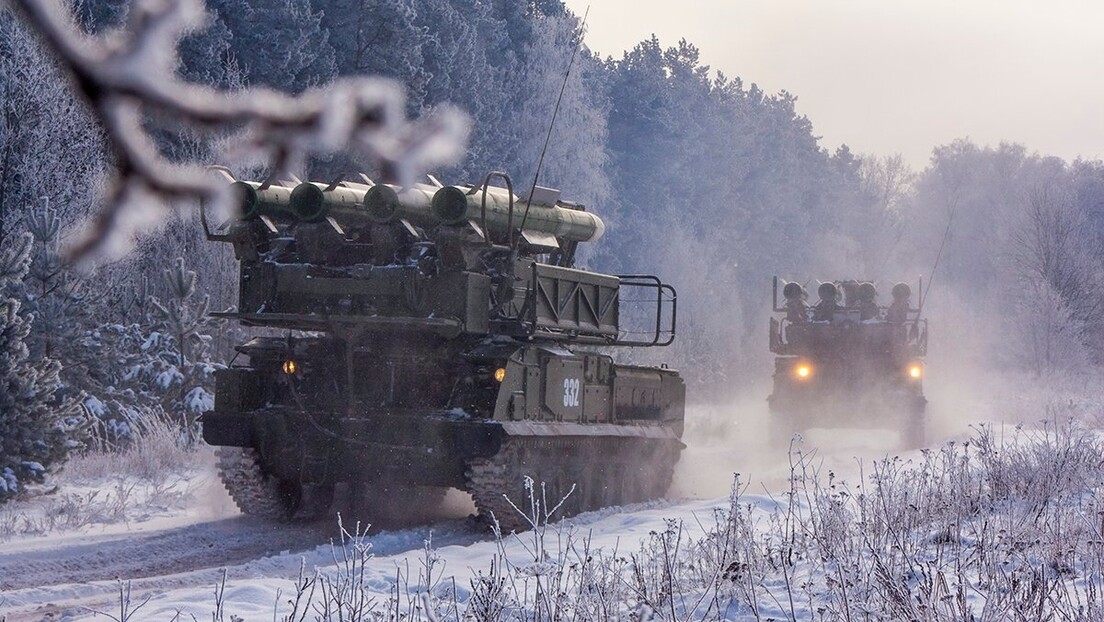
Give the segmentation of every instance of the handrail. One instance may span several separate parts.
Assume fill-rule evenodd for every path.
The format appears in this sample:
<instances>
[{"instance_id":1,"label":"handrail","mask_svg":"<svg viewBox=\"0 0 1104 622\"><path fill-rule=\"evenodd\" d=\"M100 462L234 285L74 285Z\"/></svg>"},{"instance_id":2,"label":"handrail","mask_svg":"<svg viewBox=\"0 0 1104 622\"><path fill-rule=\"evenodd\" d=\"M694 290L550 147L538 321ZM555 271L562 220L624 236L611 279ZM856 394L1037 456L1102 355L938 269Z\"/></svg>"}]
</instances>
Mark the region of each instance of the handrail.
<instances>
[{"instance_id":1,"label":"handrail","mask_svg":"<svg viewBox=\"0 0 1104 622\"><path fill-rule=\"evenodd\" d=\"M616 275L621 281L622 286L655 288L656 292L656 318L653 336L651 340L624 340L619 338L613 341L610 345L637 347L664 347L670 345L675 340L677 325L677 293L674 287L664 283L655 275ZM663 317L664 297L665 293L670 295L671 309L671 323L669 331L665 331L663 327ZM664 334L668 336L663 340Z\"/></svg>"}]
</instances>

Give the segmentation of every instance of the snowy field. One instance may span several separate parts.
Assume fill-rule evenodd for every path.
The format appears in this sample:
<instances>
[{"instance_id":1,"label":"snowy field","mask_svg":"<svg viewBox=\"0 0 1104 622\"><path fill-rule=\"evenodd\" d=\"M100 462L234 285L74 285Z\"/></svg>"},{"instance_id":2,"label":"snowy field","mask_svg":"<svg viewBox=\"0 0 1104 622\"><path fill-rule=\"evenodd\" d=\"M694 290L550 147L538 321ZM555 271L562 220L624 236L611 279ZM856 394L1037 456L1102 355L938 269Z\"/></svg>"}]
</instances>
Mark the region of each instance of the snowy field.
<instances>
[{"instance_id":1,"label":"snowy field","mask_svg":"<svg viewBox=\"0 0 1104 622\"><path fill-rule=\"evenodd\" d=\"M1020 406L1050 413L1051 423L974 427L948 416L943 432L957 439L924 451L894 452L892 433L814 430L790 452L755 452L763 431L750 401L735 418L731 409L695 409L671 500L586 514L564 521L536 520L537 530L500 537L468 518L462 498L447 516L429 525L363 535L352 525L281 526L260 524L239 515L217 481L208 449L169 459L165 449L145 463L171 462L173 476L157 476L131 468L126 476L111 472L118 464L80 465L83 478L70 474L62 490L5 506L0 512L0 618L6 620L428 620L784 620L1101 619L1100 592L1104 584L1104 503L1099 497L1104 445L1087 426L1100 411L1094 399L1050 400ZM533 504L517 500L530 513Z\"/></svg>"}]
</instances>

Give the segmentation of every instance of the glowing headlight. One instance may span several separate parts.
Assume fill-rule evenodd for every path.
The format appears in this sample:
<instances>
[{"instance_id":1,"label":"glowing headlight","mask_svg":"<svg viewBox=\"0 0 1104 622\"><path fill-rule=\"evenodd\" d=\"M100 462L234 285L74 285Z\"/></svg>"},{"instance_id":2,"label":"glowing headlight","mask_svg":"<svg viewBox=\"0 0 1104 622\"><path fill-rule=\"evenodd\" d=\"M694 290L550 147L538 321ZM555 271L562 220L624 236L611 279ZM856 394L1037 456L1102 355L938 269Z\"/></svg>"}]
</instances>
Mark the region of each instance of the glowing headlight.
<instances>
[{"instance_id":1,"label":"glowing headlight","mask_svg":"<svg viewBox=\"0 0 1104 622\"><path fill-rule=\"evenodd\" d=\"M811 377L813 373L813 369L811 365L803 363L798 365L794 368L794 374L797 379L801 380L805 380Z\"/></svg>"},{"instance_id":2,"label":"glowing headlight","mask_svg":"<svg viewBox=\"0 0 1104 622\"><path fill-rule=\"evenodd\" d=\"M293 375L298 371L298 367L297 363L293 360L289 359L284 362L282 366L282 372L288 375Z\"/></svg>"},{"instance_id":3,"label":"glowing headlight","mask_svg":"<svg viewBox=\"0 0 1104 622\"><path fill-rule=\"evenodd\" d=\"M923 371L922 367L918 364L914 364L909 366L907 371L908 375L912 379L919 379L923 376Z\"/></svg>"},{"instance_id":4,"label":"glowing headlight","mask_svg":"<svg viewBox=\"0 0 1104 622\"><path fill-rule=\"evenodd\" d=\"M506 375L506 368L498 368L494 371L493 376L494 380L501 383L504 379Z\"/></svg>"}]
</instances>

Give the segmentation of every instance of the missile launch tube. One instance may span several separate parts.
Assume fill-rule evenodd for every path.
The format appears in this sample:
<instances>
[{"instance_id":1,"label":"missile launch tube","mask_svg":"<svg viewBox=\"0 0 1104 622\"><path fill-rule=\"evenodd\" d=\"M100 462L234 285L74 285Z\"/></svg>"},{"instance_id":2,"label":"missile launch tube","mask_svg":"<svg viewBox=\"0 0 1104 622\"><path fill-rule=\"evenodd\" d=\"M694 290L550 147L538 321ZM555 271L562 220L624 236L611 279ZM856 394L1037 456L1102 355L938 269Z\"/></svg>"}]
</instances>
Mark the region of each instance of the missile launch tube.
<instances>
[{"instance_id":1,"label":"missile launch tube","mask_svg":"<svg viewBox=\"0 0 1104 622\"><path fill-rule=\"evenodd\" d=\"M266 216L286 219L296 216L290 205L292 189L284 186L272 185L262 188L263 183L252 181L236 181L231 184L231 191L237 200L240 218L246 220L261 216Z\"/></svg>"},{"instance_id":2,"label":"missile launch tube","mask_svg":"<svg viewBox=\"0 0 1104 622\"><path fill-rule=\"evenodd\" d=\"M329 184L313 182L299 184L292 192L290 198L290 206L299 219L308 222L319 222L330 216L342 224L357 226L366 224L371 221L362 204L367 191L338 185L331 188Z\"/></svg>"},{"instance_id":3,"label":"missile launch tube","mask_svg":"<svg viewBox=\"0 0 1104 622\"><path fill-rule=\"evenodd\" d=\"M530 208L525 225L526 230L537 231L550 234L565 240L582 242L598 240L604 233L605 225L597 215L588 212L555 206L533 204ZM444 224L457 224L472 220L480 224L482 217L482 190L470 195L464 189L454 186L440 188L434 196L432 205L434 215ZM510 198L508 192L500 188L488 187L486 206L487 227L496 233L506 233L510 223ZM517 206L524 205L523 200L515 199L514 224L520 224L521 215Z\"/></svg>"},{"instance_id":4,"label":"missile launch tube","mask_svg":"<svg viewBox=\"0 0 1104 622\"><path fill-rule=\"evenodd\" d=\"M356 183L350 183L331 187L328 183L308 182L299 185L291 192L289 200L291 211L300 219L307 222L318 222L330 216L341 224L349 226L362 226L372 223L389 223L403 218L423 225L435 222L431 208L432 197L437 187L420 184L405 189L395 186L381 184L372 186Z\"/></svg>"},{"instance_id":5,"label":"missile launch tube","mask_svg":"<svg viewBox=\"0 0 1104 622\"><path fill-rule=\"evenodd\" d=\"M390 223L402 219L423 225L435 224L436 219L431 208L434 194L439 188L423 184L415 184L408 188L401 188L397 186L380 184L369 189L364 197L363 202L368 218L377 223Z\"/></svg>"}]
</instances>

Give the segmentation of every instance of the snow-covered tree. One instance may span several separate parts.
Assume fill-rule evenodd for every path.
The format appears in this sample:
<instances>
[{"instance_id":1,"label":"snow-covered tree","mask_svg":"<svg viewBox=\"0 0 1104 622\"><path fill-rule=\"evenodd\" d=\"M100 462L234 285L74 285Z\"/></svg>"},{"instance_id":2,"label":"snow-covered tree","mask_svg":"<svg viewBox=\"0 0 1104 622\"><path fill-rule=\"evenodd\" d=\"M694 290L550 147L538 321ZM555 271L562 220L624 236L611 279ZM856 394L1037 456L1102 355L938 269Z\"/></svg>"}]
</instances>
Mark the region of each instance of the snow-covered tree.
<instances>
[{"instance_id":1,"label":"snow-covered tree","mask_svg":"<svg viewBox=\"0 0 1104 622\"><path fill-rule=\"evenodd\" d=\"M1070 195L1058 188L1034 188L1022 202L1023 208L1014 229L1007 256L1015 271L1012 281L1016 290L1010 302L1020 320L1025 359L1036 374L1063 369L1079 369L1087 362L1086 345L1095 340L1091 329L1104 302L1100 290L1104 282L1100 275L1104 267L1091 253L1091 236L1086 234L1087 220L1077 209Z\"/></svg>"},{"instance_id":2,"label":"snow-covered tree","mask_svg":"<svg viewBox=\"0 0 1104 622\"><path fill-rule=\"evenodd\" d=\"M150 299L153 309L156 331L149 336L151 340L156 339L167 357L168 367L157 376L156 383L162 389L177 389L177 398L171 402L172 411L181 413L186 428L191 428L200 413L213 408L213 396L210 392L215 366L209 360L210 337L205 331L213 321L208 317L209 296L198 297L196 290L197 273L185 268L183 258L178 258L174 266L164 271L163 276L172 297L163 302L154 297Z\"/></svg>"},{"instance_id":3,"label":"snow-covered tree","mask_svg":"<svg viewBox=\"0 0 1104 622\"><path fill-rule=\"evenodd\" d=\"M70 87L55 62L42 47L31 31L6 9L0 7L0 239L11 233L25 230L23 220L47 196L64 222L75 222L89 214L93 209L106 165L106 155L102 134L91 113Z\"/></svg>"},{"instance_id":4,"label":"snow-covered tree","mask_svg":"<svg viewBox=\"0 0 1104 622\"><path fill-rule=\"evenodd\" d=\"M489 168L513 171L516 191L528 194L551 127L551 134L540 170L539 184L564 190L565 198L600 208L606 206L611 189L605 166L607 159L606 101L600 93L595 93L585 78L596 62L585 50L579 51L581 35L579 20L571 15L547 15L532 19L532 39L525 51L526 70L512 77L511 90L517 97L516 111L499 130L505 145Z\"/></svg>"},{"instance_id":5,"label":"snow-covered tree","mask_svg":"<svg viewBox=\"0 0 1104 622\"><path fill-rule=\"evenodd\" d=\"M151 412L165 412L181 431L184 442L190 442L196 438L198 415L213 407L213 373L219 366L212 361L211 340L212 320L207 317L208 297L198 295L196 272L186 269L181 258L163 272L164 290L170 293L164 301L147 293L145 284L126 301L135 322L106 322L85 331L79 340L77 349L86 361L85 405L98 419L98 440L109 448L128 442L140 418Z\"/></svg>"},{"instance_id":6,"label":"snow-covered tree","mask_svg":"<svg viewBox=\"0 0 1104 622\"><path fill-rule=\"evenodd\" d=\"M207 7L214 17L215 24L208 27L207 32L218 32L224 28L231 33L227 52L239 63L248 84L265 86L296 93L331 81L337 73L337 68L329 30L322 26L322 12L313 9L310 0L209 0Z\"/></svg>"},{"instance_id":7,"label":"snow-covered tree","mask_svg":"<svg viewBox=\"0 0 1104 622\"><path fill-rule=\"evenodd\" d=\"M428 38L426 31L416 24L418 9L416 0L315 0L314 5L322 14L322 24L328 31L336 62L336 70L339 75L379 75L397 80L405 86L409 104L416 109L421 107L425 94L426 83L430 76L423 63L422 45Z\"/></svg>"},{"instance_id":8,"label":"snow-covered tree","mask_svg":"<svg viewBox=\"0 0 1104 622\"><path fill-rule=\"evenodd\" d=\"M30 483L41 482L49 471L63 463L71 450L80 446L79 439L84 428L81 413L74 401L59 399L57 393L60 366L57 361L47 358L32 360L26 342L33 318L22 312L19 299L11 294L22 289L22 280L29 267L33 241L29 235L10 237L0 244L0 502L19 494Z\"/></svg>"},{"instance_id":9,"label":"snow-covered tree","mask_svg":"<svg viewBox=\"0 0 1104 622\"><path fill-rule=\"evenodd\" d=\"M26 228L34 240L34 248L30 265L25 281L25 306L35 316L30 341L33 359L57 359L67 368L72 357L72 348L84 327L91 321L92 299L86 295L84 278L65 267L60 251L61 243L62 220L50 206L48 201L44 201L42 208L29 214L26 220Z\"/></svg>"},{"instance_id":10,"label":"snow-covered tree","mask_svg":"<svg viewBox=\"0 0 1104 622\"><path fill-rule=\"evenodd\" d=\"M1099 363L1104 333L1095 319L1104 301L1101 294L1104 252L1099 231L1104 169L1099 163L1067 163L1059 159L1031 153L1023 145L1008 143L985 147L964 139L934 148L930 165L918 176L914 198L902 204L906 221L898 264L927 274L942 246L942 255L935 274L933 301L962 299L973 317L986 317L986 322L941 322L941 343L983 343L971 351L1003 355L1003 362L1041 373L1083 362L1087 352Z\"/></svg>"},{"instance_id":11,"label":"snow-covered tree","mask_svg":"<svg viewBox=\"0 0 1104 622\"><path fill-rule=\"evenodd\" d=\"M350 153L385 170L388 177L407 183L422 169L457 159L468 128L463 115L442 111L422 123L406 122L401 91L390 84L368 79L337 80L324 89L307 90L296 97L260 89L232 94L179 80L177 48L180 38L200 26L205 14L198 0L136 0L130 10L126 26L106 36L88 36L74 27L72 12L58 0L12 0L9 4L40 35L104 129L104 135L113 152L116 176L108 185L103 207L72 252L78 258L97 252L127 250L138 232L164 220L169 210L183 199L201 198L226 207L230 189L207 174L200 162L175 162L167 158L142 123L152 115L201 131L234 134L230 146L268 163L276 171L302 170L309 156ZM257 54L273 62L259 64L259 72L291 70L292 85L310 86L311 68L325 47L325 34L306 27L321 17L310 11L308 0L255 0L241 14L258 35L250 40Z\"/></svg>"}]
</instances>

